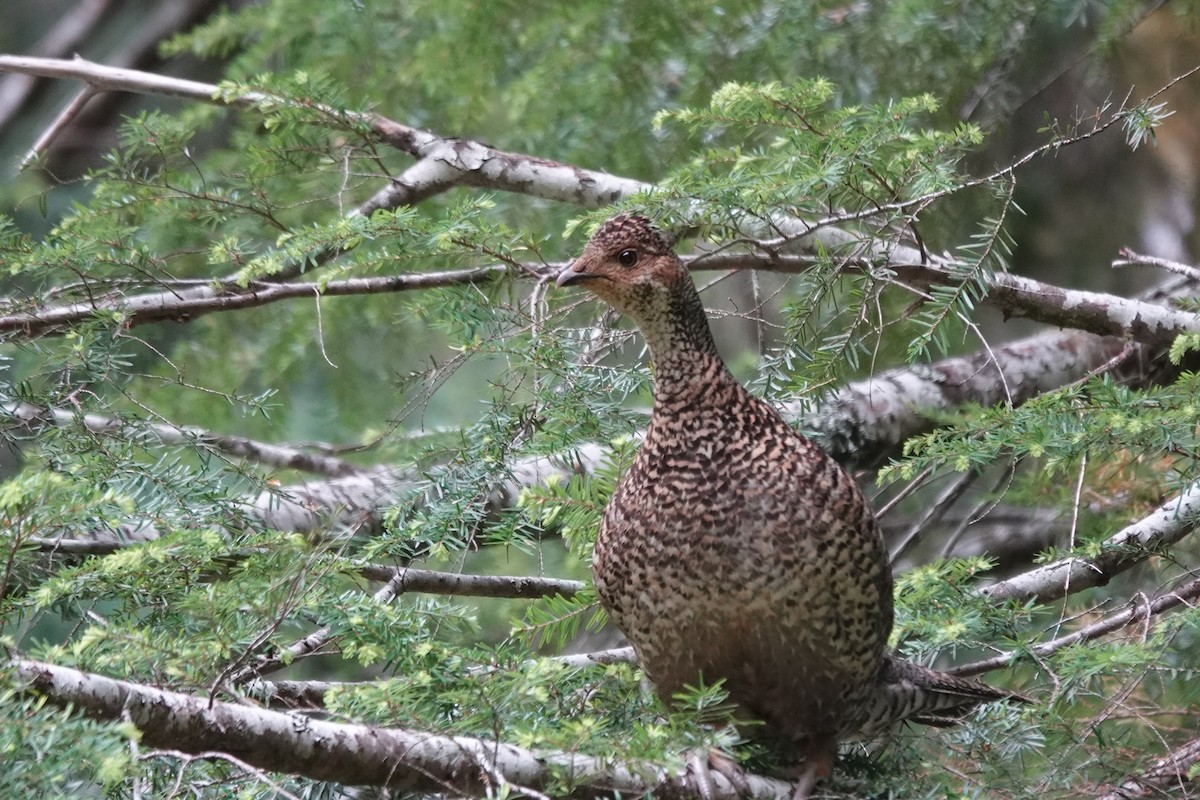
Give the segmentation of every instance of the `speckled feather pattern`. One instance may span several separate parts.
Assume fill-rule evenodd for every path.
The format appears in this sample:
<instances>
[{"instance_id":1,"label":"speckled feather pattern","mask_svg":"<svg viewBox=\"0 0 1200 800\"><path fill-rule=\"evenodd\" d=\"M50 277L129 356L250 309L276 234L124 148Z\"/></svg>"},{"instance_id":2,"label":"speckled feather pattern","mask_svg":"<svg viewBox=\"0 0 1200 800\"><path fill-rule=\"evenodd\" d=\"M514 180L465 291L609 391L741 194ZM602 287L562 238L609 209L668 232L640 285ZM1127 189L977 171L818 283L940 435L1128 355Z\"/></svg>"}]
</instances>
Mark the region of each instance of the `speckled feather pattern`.
<instances>
[{"instance_id":1,"label":"speckled feather pattern","mask_svg":"<svg viewBox=\"0 0 1200 800\"><path fill-rule=\"evenodd\" d=\"M830 457L787 424L771 405L750 394L728 371L717 350L692 279L671 248L670 242L643 217L621 215L604 224L558 282L581 283L632 319L644 334L653 360L655 401L644 444L607 505L594 550L593 575L601 602L633 646L650 681L665 701L688 685L721 680L744 716L765 722L767 734L802 758L830 764L839 740L874 735L903 718L961 713L984 697L966 700L972 686L1002 696L979 683L957 680L884 655L893 620L892 582L886 549L873 514L854 479ZM938 675L956 690L939 695Z\"/></svg>"},{"instance_id":2,"label":"speckled feather pattern","mask_svg":"<svg viewBox=\"0 0 1200 800\"><path fill-rule=\"evenodd\" d=\"M642 450L610 500L596 545L593 575L603 604L632 643L653 685L667 698L688 684L724 678L730 695L750 717L766 721L776 736L806 749L810 739L831 740L856 730L864 719L892 622L891 585L884 548L873 518L853 480L841 468L782 421L769 405L753 397L721 371L719 380L700 391L671 395L657 402Z\"/></svg>"}]
</instances>

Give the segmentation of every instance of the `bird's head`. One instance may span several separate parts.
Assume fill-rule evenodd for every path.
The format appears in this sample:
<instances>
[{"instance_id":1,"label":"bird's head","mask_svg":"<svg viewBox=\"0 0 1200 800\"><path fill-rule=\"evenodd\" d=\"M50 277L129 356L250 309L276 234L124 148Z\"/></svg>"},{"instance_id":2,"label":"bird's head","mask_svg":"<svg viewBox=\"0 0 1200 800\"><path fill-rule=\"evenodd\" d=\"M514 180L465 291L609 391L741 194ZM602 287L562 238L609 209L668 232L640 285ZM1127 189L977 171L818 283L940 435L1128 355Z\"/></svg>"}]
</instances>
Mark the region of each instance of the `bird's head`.
<instances>
[{"instance_id":1,"label":"bird's head","mask_svg":"<svg viewBox=\"0 0 1200 800\"><path fill-rule=\"evenodd\" d=\"M581 255L563 270L555 281L559 287L578 284L589 290L641 324L648 315L665 308L673 296L692 287L690 275L672 248L670 240L645 217L621 213L607 221L592 236Z\"/></svg>"}]
</instances>

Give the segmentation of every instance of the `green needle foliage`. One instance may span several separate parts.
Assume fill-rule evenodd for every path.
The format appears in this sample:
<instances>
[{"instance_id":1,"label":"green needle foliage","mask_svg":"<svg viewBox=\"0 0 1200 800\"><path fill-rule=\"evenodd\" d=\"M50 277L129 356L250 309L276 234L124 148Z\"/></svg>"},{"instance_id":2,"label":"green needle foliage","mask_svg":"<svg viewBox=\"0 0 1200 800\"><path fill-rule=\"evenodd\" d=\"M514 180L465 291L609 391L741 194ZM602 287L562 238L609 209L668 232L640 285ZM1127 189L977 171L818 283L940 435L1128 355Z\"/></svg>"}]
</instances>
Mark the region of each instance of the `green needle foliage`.
<instances>
[{"instance_id":1,"label":"green needle foliage","mask_svg":"<svg viewBox=\"0 0 1200 800\"><path fill-rule=\"evenodd\" d=\"M735 726L720 682L690 688L670 707L653 697L634 663L581 666L558 655L618 646L588 579L596 527L647 421L652 376L639 337L593 302L551 287L555 267L577 252L588 230L617 209L638 209L686 236L680 250L791 261L746 279L696 269L728 359L759 394L817 409L823 392L897 366L928 377L928 362L1011 338L985 311L994 276L1023 271L1041 198L1014 169L1006 137L1032 135L1047 154L1072 153L1094 120L1053 117L1018 131L1061 52L1101 73L1149 6L1131 1L812 3L586 0L571 4L269 0L218 11L159 47L185 73L202 58L219 86L212 103L148 97L122 113L76 180L54 181L55 154L0 183L0 711L0 797L346 798L355 777L327 781L261 769L257 763L156 745L121 715L85 714L16 673L29 658L245 708L277 707L291 680L321 696L303 715L585 756L658 780L682 770L689 755L718 747L764 775L784 765L751 726ZM1196 333L1144 356L1155 368L1134 386L1100 374L1013 405L979 406L967 398L935 412L873 480L884 500L904 482L930 480L884 522L939 506L937 482L979 478L960 515L986 526L988 509L1057 511L1067 534L956 559L951 522L929 525L929 551L897 579L896 650L925 665L1009 656L987 679L1034 696L1033 704L988 707L948 732L906 727L885 741L846 744L830 791L846 797L1070 797L1099 794L1198 738L1200 612L1194 596L1132 626L1046 648L1045 643L1185 586L1197 568L1197 544L1185 537L1106 583L1052 603L987 600L979 587L1046 564L1110 552L1109 537L1195 483L1198 473ZM416 162L371 127L371 113L458 143L485 142L512 156L504 175L566 165L581 187L471 176L366 215L382 191L408 185ZM1124 159L1152 154L1174 108L1156 97L1103 113ZM609 173L647 188L596 209L580 198ZM553 798L580 789L579 778L558 767L538 790ZM444 573L441 584L407 585L386 570L410 567ZM247 301L300 284L304 290L270 304ZM937 263L939 280L911 281L911 269ZM30 145L0 138L5 165ZM544 591L537 578L581 580ZM496 779L495 797L526 791ZM481 587L470 578L531 578ZM896 263L901 247L921 264Z\"/></svg>"}]
</instances>

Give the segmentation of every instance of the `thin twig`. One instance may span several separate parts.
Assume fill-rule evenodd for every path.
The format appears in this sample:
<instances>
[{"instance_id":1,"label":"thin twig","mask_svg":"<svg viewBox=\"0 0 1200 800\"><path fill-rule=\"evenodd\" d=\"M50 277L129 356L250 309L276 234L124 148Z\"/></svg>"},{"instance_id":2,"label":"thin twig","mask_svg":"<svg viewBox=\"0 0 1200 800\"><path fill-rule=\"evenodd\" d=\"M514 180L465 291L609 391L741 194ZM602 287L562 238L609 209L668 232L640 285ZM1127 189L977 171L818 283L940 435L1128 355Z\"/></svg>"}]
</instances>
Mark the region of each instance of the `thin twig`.
<instances>
[{"instance_id":1,"label":"thin twig","mask_svg":"<svg viewBox=\"0 0 1200 800\"><path fill-rule=\"evenodd\" d=\"M337 365L332 362L327 353L325 347L323 320L321 308L321 296L319 291L314 288L314 301L317 331L317 339L318 347L324 361L332 368L337 369Z\"/></svg>"},{"instance_id":2,"label":"thin twig","mask_svg":"<svg viewBox=\"0 0 1200 800\"><path fill-rule=\"evenodd\" d=\"M931 526L936 524L945 514L962 496L978 477L979 473L968 471L957 475L939 495L930 507L910 525L908 530L893 549L889 561L894 564L908 547L918 540L921 534Z\"/></svg>"},{"instance_id":3,"label":"thin twig","mask_svg":"<svg viewBox=\"0 0 1200 800\"><path fill-rule=\"evenodd\" d=\"M1168 259L1139 254L1126 246L1119 250L1122 258L1112 261L1112 267L1132 266L1136 265L1157 267L1186 277L1194 281L1200 281L1200 270L1195 267L1177 262Z\"/></svg>"},{"instance_id":4,"label":"thin twig","mask_svg":"<svg viewBox=\"0 0 1200 800\"><path fill-rule=\"evenodd\" d=\"M1195 482L1138 521L1131 524L1101 543L1097 554L1086 557L1074 555L1030 570L979 590L980 595L995 602L1035 599L1042 602L1061 598L1075 592L1105 584L1115 576L1141 563L1192 533L1200 522L1200 482Z\"/></svg>"},{"instance_id":5,"label":"thin twig","mask_svg":"<svg viewBox=\"0 0 1200 800\"><path fill-rule=\"evenodd\" d=\"M290 800L301 800L298 796L289 792L281 785L273 780L262 770L256 768L250 764L227 753L213 750L191 754L176 750L156 749L139 756L136 760L165 759L177 759L182 762L180 768L180 776L187 766L195 761L223 761L231 764L268 786L274 793ZM136 737L131 737L131 741L136 741Z\"/></svg>"},{"instance_id":6,"label":"thin twig","mask_svg":"<svg viewBox=\"0 0 1200 800\"><path fill-rule=\"evenodd\" d=\"M1141 775L1131 777L1111 792L1104 794L1099 800L1137 800L1141 798L1154 798L1177 797L1181 799L1194 796L1189 791L1189 786L1194 786L1197 780L1193 773L1196 764L1200 763L1200 738L1189 741L1164 758L1158 760Z\"/></svg>"},{"instance_id":7,"label":"thin twig","mask_svg":"<svg viewBox=\"0 0 1200 800\"><path fill-rule=\"evenodd\" d=\"M586 584L580 581L542 577L487 575L475 575L419 569L407 567L391 567L369 564L360 567L360 573L369 580L386 581L392 597L407 593L433 593L438 595L522 599L533 599L556 596L570 598L585 588Z\"/></svg>"},{"instance_id":8,"label":"thin twig","mask_svg":"<svg viewBox=\"0 0 1200 800\"><path fill-rule=\"evenodd\" d=\"M1135 343L1127 340L1123 345L1121 351L1108 360L1092 369L1076 380L1063 385L1061 389L1066 390L1083 385L1096 376L1107 374L1115 370L1131 357L1137 350Z\"/></svg>"},{"instance_id":9,"label":"thin twig","mask_svg":"<svg viewBox=\"0 0 1200 800\"><path fill-rule=\"evenodd\" d=\"M44 154L63 131L76 119L96 93L91 87L86 87L77 94L62 110L42 134L38 138L19 163L18 169L23 170L30 164Z\"/></svg>"},{"instance_id":10,"label":"thin twig","mask_svg":"<svg viewBox=\"0 0 1200 800\"><path fill-rule=\"evenodd\" d=\"M894 496L876 510L875 515L877 519L882 519L894 510L898 504L920 488L924 486L925 482L935 471L935 467L931 465L927 467L915 476Z\"/></svg>"},{"instance_id":11,"label":"thin twig","mask_svg":"<svg viewBox=\"0 0 1200 800\"><path fill-rule=\"evenodd\" d=\"M78 425L95 434L121 438L130 441L142 441L151 436L163 445L187 445L223 455L243 459L271 467L293 469L334 477L361 473L362 469L347 461L331 456L306 452L288 446L268 443L237 436L218 434L198 427L127 420L95 413L82 414L72 409L42 407L19 402L0 402L0 417L8 418L26 426L51 425L62 428Z\"/></svg>"},{"instance_id":12,"label":"thin twig","mask_svg":"<svg viewBox=\"0 0 1200 800\"><path fill-rule=\"evenodd\" d=\"M1136 623L1162 614L1181 605L1191 606L1193 600L1200 599L1200 580L1196 580L1173 591L1160 595L1148 603L1136 603L1131 601L1125 609L1111 614L1099 621L1076 631L1036 645L1026 650L1005 652L994 656L949 669L949 673L961 676L973 676L1007 666L1027 654L1043 658L1071 645L1096 639Z\"/></svg>"}]
</instances>

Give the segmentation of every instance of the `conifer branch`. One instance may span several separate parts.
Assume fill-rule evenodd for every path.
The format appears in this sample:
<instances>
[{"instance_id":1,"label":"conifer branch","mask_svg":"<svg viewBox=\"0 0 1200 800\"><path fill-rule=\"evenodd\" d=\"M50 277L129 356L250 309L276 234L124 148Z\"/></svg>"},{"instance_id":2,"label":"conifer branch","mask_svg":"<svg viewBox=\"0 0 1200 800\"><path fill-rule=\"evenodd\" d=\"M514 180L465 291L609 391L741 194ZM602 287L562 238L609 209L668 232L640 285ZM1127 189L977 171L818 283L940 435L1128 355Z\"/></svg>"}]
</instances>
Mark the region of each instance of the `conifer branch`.
<instances>
[{"instance_id":1,"label":"conifer branch","mask_svg":"<svg viewBox=\"0 0 1200 800\"><path fill-rule=\"evenodd\" d=\"M1200 482L1195 482L1142 519L1133 523L1103 542L1097 556L1071 556L1033 569L979 590L983 597L998 603L1010 600L1048 602L1088 588L1105 585L1115 576L1159 554L1194 531L1200 523Z\"/></svg>"},{"instance_id":2,"label":"conifer branch","mask_svg":"<svg viewBox=\"0 0 1200 800\"><path fill-rule=\"evenodd\" d=\"M445 736L423 731L330 722L295 713L284 713L156 688L37 661L14 659L8 665L24 690L60 707L72 707L97 720L128 721L138 728L141 744L194 754L217 750L261 770L289 773L348 785L386 787L410 791L447 792L480 797L500 792L506 786L519 791L522 786L541 791L563 777L575 788L569 796L584 798L643 795L652 791L659 797L696 796L689 775L675 776L652 764L632 764L559 751L532 751L501 742L462 736ZM745 776L753 798L783 798L791 795L790 784L750 774ZM714 800L742 797L723 775L711 774Z\"/></svg>"},{"instance_id":3,"label":"conifer branch","mask_svg":"<svg viewBox=\"0 0 1200 800\"><path fill-rule=\"evenodd\" d=\"M586 587L581 581L544 577L463 574L404 567L390 567L378 565L364 565L359 573L371 580L384 581L393 587L394 594L413 593L430 593L447 596L482 597L517 599L535 599L553 596L571 597Z\"/></svg>"},{"instance_id":4,"label":"conifer branch","mask_svg":"<svg viewBox=\"0 0 1200 800\"><path fill-rule=\"evenodd\" d=\"M353 212L362 215L415 202L457 184L507 191L594 208L654 188L649 184L526 155L506 152L475 141L442 137L374 114L325 109L334 118L346 118L368 126L383 140L418 159L416 165ZM987 300L1007 313L1105 335L1122 335L1150 344L1165 345L1182 332L1200 332L1199 316L1158 305L1106 294L1066 289L1007 273L997 273L987 283ZM38 312L24 312L0 318L0 330L22 330L29 336L61 331L70 321L89 317L101 310L119 311L127 324L166 319L185 319L211 311L242 308L293 297L313 295L313 287L256 287L248 292L229 286L192 288L183 299L169 293L111 300L112 306L81 304ZM0 55L0 72L79 79L95 89L178 96L204 102L265 109L291 100L256 91L229 97L216 85L101 65L81 59L66 60ZM776 220L773 227L786 235L779 243L757 242L770 256L761 268L769 269L772 258L778 263L779 246L798 253L853 252L870 263L901 271L914 270L929 284L953 280L948 258L929 256L916 248L894 242L865 245L849 232L797 220ZM434 273L428 278L408 276L340 283L347 294L420 288L423 279L437 286L495 279L498 266L450 273Z\"/></svg>"},{"instance_id":5,"label":"conifer branch","mask_svg":"<svg viewBox=\"0 0 1200 800\"><path fill-rule=\"evenodd\" d=\"M798 403L782 405L783 414L821 443L839 461L854 469L882 464L907 439L934 427L932 416L972 402L987 405L999 402L1018 403L1076 380L1109 361L1122 348L1122 341L1074 331L1045 333L971 356L944 359L930 364L889 370L867 380L854 382L819 399L812 411ZM428 482L407 470L383 464L325 480L309 480L280 487L269 487L245 502L243 511L271 529L310 533L327 528L376 527L383 508L414 496L425 488ZM506 481L494 487L486 501L496 509L511 506L523 488L592 472L604 459L608 449L598 444L585 444L567 457L530 457L513 463ZM127 541L140 541L157 535L143 526L123 532ZM52 549L54 538L45 542Z\"/></svg>"},{"instance_id":6,"label":"conifer branch","mask_svg":"<svg viewBox=\"0 0 1200 800\"><path fill-rule=\"evenodd\" d=\"M1194 797L1194 792L1200 784L1200 778L1196 774L1196 767L1200 762L1200 737L1189 741L1165 757L1157 760L1154 764L1139 775L1130 777L1119 786L1101 796L1099 800L1137 800L1141 798Z\"/></svg>"},{"instance_id":7,"label":"conifer branch","mask_svg":"<svg viewBox=\"0 0 1200 800\"><path fill-rule=\"evenodd\" d=\"M1200 580L1195 580L1175 590L1161 594L1153 599L1131 600L1125 609L1110 614L1098 621L1066 635L1030 647L1028 651L1039 658L1047 657L1066 647L1096 639L1135 624L1148 624L1151 619L1182 605L1190 605L1200 597ZM1021 657L1024 653L1013 651L948 669L948 673L960 676L973 676L1004 667Z\"/></svg>"},{"instance_id":8,"label":"conifer branch","mask_svg":"<svg viewBox=\"0 0 1200 800\"><path fill-rule=\"evenodd\" d=\"M466 269L341 280L321 284L310 282L271 283L257 282L242 288L234 278L197 287L127 296L119 294L100 295L89 301L35 310L15 311L0 317L0 332L18 332L27 337L60 335L82 322L103 315L114 315L125 328L161 321L187 322L209 313L240 310L291 299L310 300L314 297L380 294L484 283L496 280L505 274L506 268L501 266L486 266Z\"/></svg>"},{"instance_id":9,"label":"conifer branch","mask_svg":"<svg viewBox=\"0 0 1200 800\"><path fill-rule=\"evenodd\" d=\"M0 402L0 417L6 417L25 427L48 425L63 427L79 424L92 433L134 441L154 440L161 445L185 445L279 469L294 469L331 477L345 476L359 473L364 470L339 458L305 451L297 448L253 440L245 437L214 433L197 427L140 421L134 422L96 413L80 413L70 409L41 407L18 401Z\"/></svg>"},{"instance_id":10,"label":"conifer branch","mask_svg":"<svg viewBox=\"0 0 1200 800\"><path fill-rule=\"evenodd\" d=\"M382 208L394 208L411 200L415 184L425 187L416 194L427 197L430 187L445 188L455 183L493 188L591 207L600 207L650 187L642 182L531 156L507 152L472 140L448 138L402 124L377 114L347 111L306 103L325 112L332 119L341 119L370 128L381 140L415 158L430 161L429 171L384 188L358 210L365 215ZM253 90L232 95L216 85L129 69L115 68L78 58L69 60L0 55L0 72L79 80L98 91L119 91L184 98L200 102L268 111L274 106L295 104L291 99Z\"/></svg>"}]
</instances>

